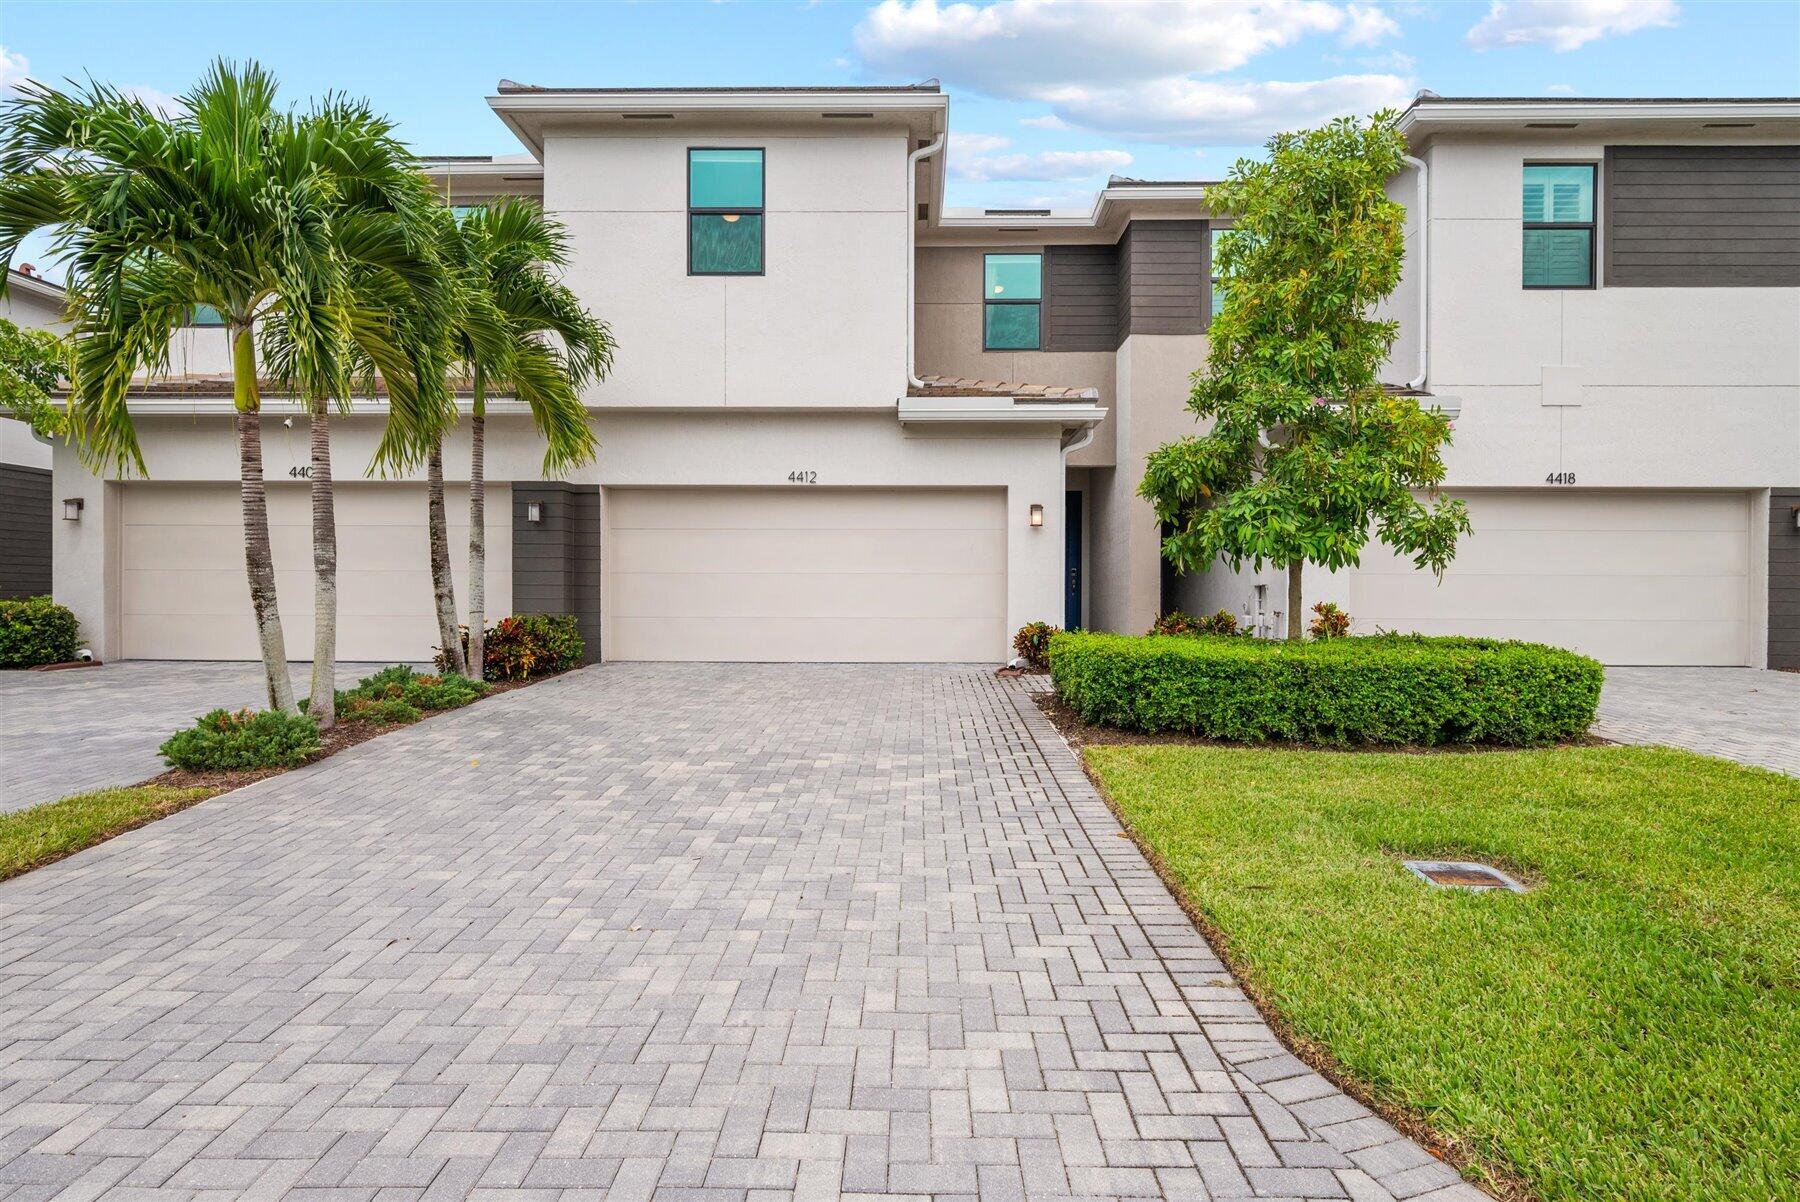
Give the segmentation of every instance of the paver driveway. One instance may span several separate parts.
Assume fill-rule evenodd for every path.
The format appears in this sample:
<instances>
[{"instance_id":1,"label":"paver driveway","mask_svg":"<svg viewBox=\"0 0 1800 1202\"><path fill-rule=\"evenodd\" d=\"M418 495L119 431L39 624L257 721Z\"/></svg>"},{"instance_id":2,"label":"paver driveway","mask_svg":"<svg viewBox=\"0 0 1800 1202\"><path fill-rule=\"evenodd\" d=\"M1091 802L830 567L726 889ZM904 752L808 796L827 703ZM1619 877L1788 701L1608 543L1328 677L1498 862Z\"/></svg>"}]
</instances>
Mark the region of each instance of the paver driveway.
<instances>
[{"instance_id":1,"label":"paver driveway","mask_svg":"<svg viewBox=\"0 0 1800 1202\"><path fill-rule=\"evenodd\" d=\"M1096 796L1070 753L1021 689L980 668L624 665L590 669L445 716L179 814L0 887L0 1197L74 1197L453 1197L767 1199L847 1196L1462 1199L1482 1196L1279 1047Z\"/></svg>"},{"instance_id":2,"label":"paver driveway","mask_svg":"<svg viewBox=\"0 0 1800 1202\"><path fill-rule=\"evenodd\" d=\"M267 703L261 663L130 661L49 673L0 671L0 813L94 789L134 784L166 770L156 750L171 733L213 708L263 707ZM340 662L337 673L341 688L380 666ZM296 662L289 670L302 696L306 693L311 665Z\"/></svg>"},{"instance_id":3,"label":"paver driveway","mask_svg":"<svg viewBox=\"0 0 1800 1202\"><path fill-rule=\"evenodd\" d=\"M1618 742L1674 746L1800 776L1800 673L1743 668L1676 667L1608 667L1593 734Z\"/></svg>"}]
</instances>

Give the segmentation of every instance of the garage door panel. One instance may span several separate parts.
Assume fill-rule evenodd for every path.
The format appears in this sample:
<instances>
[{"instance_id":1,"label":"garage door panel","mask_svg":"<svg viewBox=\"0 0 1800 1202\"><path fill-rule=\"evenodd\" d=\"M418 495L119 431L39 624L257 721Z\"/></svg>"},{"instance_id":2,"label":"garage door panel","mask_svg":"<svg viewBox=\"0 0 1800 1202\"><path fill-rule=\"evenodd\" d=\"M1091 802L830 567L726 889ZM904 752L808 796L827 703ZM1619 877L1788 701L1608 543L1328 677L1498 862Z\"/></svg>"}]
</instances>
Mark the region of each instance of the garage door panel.
<instances>
[{"instance_id":1,"label":"garage door panel","mask_svg":"<svg viewBox=\"0 0 1800 1202\"><path fill-rule=\"evenodd\" d=\"M1524 639L1564 646L1615 664L1744 664L1749 656L1749 565L1748 505L1741 494L1576 493L1547 491L1465 494L1473 532L1463 538L1442 583L1386 549L1372 547L1348 583L1349 608L1359 631L1390 630Z\"/></svg>"},{"instance_id":2,"label":"garage door panel","mask_svg":"<svg viewBox=\"0 0 1800 1202\"><path fill-rule=\"evenodd\" d=\"M729 592L715 594L712 590L696 588L693 574L618 573L610 600L614 613L622 618L645 616L820 617L858 613L869 619L932 617L990 617L991 602L1002 581L997 573L977 574L922 573L898 575L871 572L834 574L779 572L736 575Z\"/></svg>"},{"instance_id":3,"label":"garage door panel","mask_svg":"<svg viewBox=\"0 0 1800 1202\"><path fill-rule=\"evenodd\" d=\"M932 571L949 561L985 575L1004 560L1004 535L1000 532L885 530L647 530L609 531L609 547L620 563L649 566L661 571L699 575L754 573L776 570L807 573L876 573L889 575Z\"/></svg>"},{"instance_id":4,"label":"garage door panel","mask_svg":"<svg viewBox=\"0 0 1800 1202\"><path fill-rule=\"evenodd\" d=\"M655 649L656 655L615 657L689 661L786 662L991 662L1006 633L1002 619L905 618L872 620L859 617L816 618L612 618L607 625L616 644L625 650Z\"/></svg>"},{"instance_id":5,"label":"garage door panel","mask_svg":"<svg viewBox=\"0 0 1800 1202\"><path fill-rule=\"evenodd\" d=\"M845 490L798 487L776 490L711 489L629 489L609 493L608 530L614 534L635 529L668 530L712 529L728 531L889 529L894 526L896 490ZM905 491L905 529L918 530L991 529L1004 525L1003 493L918 489Z\"/></svg>"},{"instance_id":6,"label":"garage door panel","mask_svg":"<svg viewBox=\"0 0 1800 1202\"><path fill-rule=\"evenodd\" d=\"M609 659L796 661L992 661L1005 650L1006 551L1004 494L998 490L807 489L608 490L603 499L606 532L603 654Z\"/></svg>"},{"instance_id":7,"label":"garage door panel","mask_svg":"<svg viewBox=\"0 0 1800 1202\"><path fill-rule=\"evenodd\" d=\"M121 636L126 657L178 659L253 659L259 656L244 569L239 492L236 484L170 485L133 484L125 488L122 519ZM339 659L391 662L429 660L437 641L426 532L424 487L418 485L340 484L337 493ZM314 585L309 488L303 484L271 485L269 502L277 593L290 659L311 658ZM502 483L488 485L488 613L497 618L511 607L511 487ZM467 606L467 488L447 488L452 556L459 607Z\"/></svg>"}]
</instances>

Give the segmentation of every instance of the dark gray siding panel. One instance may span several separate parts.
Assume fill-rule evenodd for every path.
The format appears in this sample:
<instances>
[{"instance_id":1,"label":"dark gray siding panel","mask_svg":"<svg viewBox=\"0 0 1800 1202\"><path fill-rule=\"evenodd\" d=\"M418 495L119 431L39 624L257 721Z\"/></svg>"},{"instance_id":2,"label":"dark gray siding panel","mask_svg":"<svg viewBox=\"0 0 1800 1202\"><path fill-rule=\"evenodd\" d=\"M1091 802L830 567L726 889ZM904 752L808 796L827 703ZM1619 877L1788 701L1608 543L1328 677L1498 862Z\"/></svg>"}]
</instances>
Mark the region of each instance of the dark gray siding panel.
<instances>
[{"instance_id":1,"label":"dark gray siding panel","mask_svg":"<svg viewBox=\"0 0 1800 1202\"><path fill-rule=\"evenodd\" d=\"M47 469L0 463L0 598L14 598L49 594L52 590L51 555L53 511L52 502L52 473Z\"/></svg>"},{"instance_id":2,"label":"dark gray siding panel","mask_svg":"<svg viewBox=\"0 0 1800 1202\"><path fill-rule=\"evenodd\" d=\"M1708 287L1800 285L1800 146L1613 146L1606 149L1602 216L1605 258L1604 281L1608 286L1665 286Z\"/></svg>"},{"instance_id":3,"label":"dark gray siding panel","mask_svg":"<svg viewBox=\"0 0 1800 1202\"><path fill-rule=\"evenodd\" d=\"M1770 503L1768 657L1770 668L1800 669L1800 530L1796 529L1795 507L1800 506L1800 489L1773 489Z\"/></svg>"},{"instance_id":4,"label":"dark gray siding panel","mask_svg":"<svg viewBox=\"0 0 1800 1202\"><path fill-rule=\"evenodd\" d=\"M1117 339L1121 342L1130 334L1196 334L1204 331L1207 321L1208 298L1207 261L1208 222L1202 220L1130 222L1119 245L1119 313Z\"/></svg>"},{"instance_id":5,"label":"dark gray siding panel","mask_svg":"<svg viewBox=\"0 0 1800 1202\"><path fill-rule=\"evenodd\" d=\"M553 482L513 482L513 561L512 565L513 609L518 614L573 614L577 618L590 662L601 659L600 588L601 539L599 487ZM543 519L539 524L527 521L527 503L535 501L543 505Z\"/></svg>"},{"instance_id":6,"label":"dark gray siding panel","mask_svg":"<svg viewBox=\"0 0 1800 1202\"><path fill-rule=\"evenodd\" d=\"M1045 289L1043 350L1056 352L1109 351L1116 349L1119 296L1118 247L1107 245L1048 246L1045 251Z\"/></svg>"}]
</instances>

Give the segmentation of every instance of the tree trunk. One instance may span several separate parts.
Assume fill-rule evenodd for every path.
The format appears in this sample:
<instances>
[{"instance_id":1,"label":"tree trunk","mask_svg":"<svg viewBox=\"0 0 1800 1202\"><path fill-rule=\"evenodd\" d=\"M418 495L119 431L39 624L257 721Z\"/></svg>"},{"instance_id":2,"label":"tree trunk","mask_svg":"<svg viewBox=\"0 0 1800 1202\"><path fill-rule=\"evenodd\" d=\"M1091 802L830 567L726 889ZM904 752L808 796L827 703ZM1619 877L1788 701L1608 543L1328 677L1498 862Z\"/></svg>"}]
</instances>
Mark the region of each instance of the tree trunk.
<instances>
[{"instance_id":1,"label":"tree trunk","mask_svg":"<svg viewBox=\"0 0 1800 1202\"><path fill-rule=\"evenodd\" d=\"M428 456L428 518L431 568L438 626L447 670L466 675L467 669L458 629L453 580L450 566L444 486L441 436L433 444Z\"/></svg>"},{"instance_id":2,"label":"tree trunk","mask_svg":"<svg viewBox=\"0 0 1800 1202\"><path fill-rule=\"evenodd\" d=\"M1287 628L1286 637L1288 641L1302 641L1305 633L1303 625L1302 576L1304 561L1294 561L1288 565L1287 600Z\"/></svg>"},{"instance_id":3,"label":"tree trunk","mask_svg":"<svg viewBox=\"0 0 1800 1202\"><path fill-rule=\"evenodd\" d=\"M337 552L334 497L330 455L329 404L322 398L314 402L310 425L310 447L313 556L315 572L315 624L309 709L320 730L329 730L335 723L335 664L337 621Z\"/></svg>"},{"instance_id":4,"label":"tree trunk","mask_svg":"<svg viewBox=\"0 0 1800 1202\"><path fill-rule=\"evenodd\" d=\"M474 372L470 481L469 610L468 674L475 679L482 679L484 671L485 574L485 491L484 436L485 415L483 375L478 364Z\"/></svg>"},{"instance_id":5,"label":"tree trunk","mask_svg":"<svg viewBox=\"0 0 1800 1202\"><path fill-rule=\"evenodd\" d=\"M247 325L236 328L233 335L234 400L239 438L241 499L247 578L265 673L269 708L290 714L296 710L278 604L263 473L260 422L260 404L252 328Z\"/></svg>"}]
</instances>

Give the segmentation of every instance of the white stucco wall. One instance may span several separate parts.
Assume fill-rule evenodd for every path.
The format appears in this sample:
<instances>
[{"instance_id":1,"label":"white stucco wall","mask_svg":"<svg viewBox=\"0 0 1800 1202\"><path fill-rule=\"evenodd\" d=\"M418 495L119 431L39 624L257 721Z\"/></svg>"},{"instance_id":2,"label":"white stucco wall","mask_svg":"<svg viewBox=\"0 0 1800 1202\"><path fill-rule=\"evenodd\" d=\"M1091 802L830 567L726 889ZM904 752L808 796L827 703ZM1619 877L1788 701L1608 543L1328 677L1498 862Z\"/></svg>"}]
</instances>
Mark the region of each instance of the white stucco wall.
<instances>
[{"instance_id":1,"label":"white stucco wall","mask_svg":"<svg viewBox=\"0 0 1800 1202\"><path fill-rule=\"evenodd\" d=\"M595 313L612 324L619 346L614 372L588 399L601 406L700 406L893 405L905 384L907 279L906 140L898 132L832 136L719 136L698 128L676 136L629 136L610 129L603 135L572 131L549 136L545 146L545 203L569 228L574 254L566 279ZM758 276L691 276L687 274L687 150L692 147L762 147L765 151L765 274Z\"/></svg>"}]
</instances>

